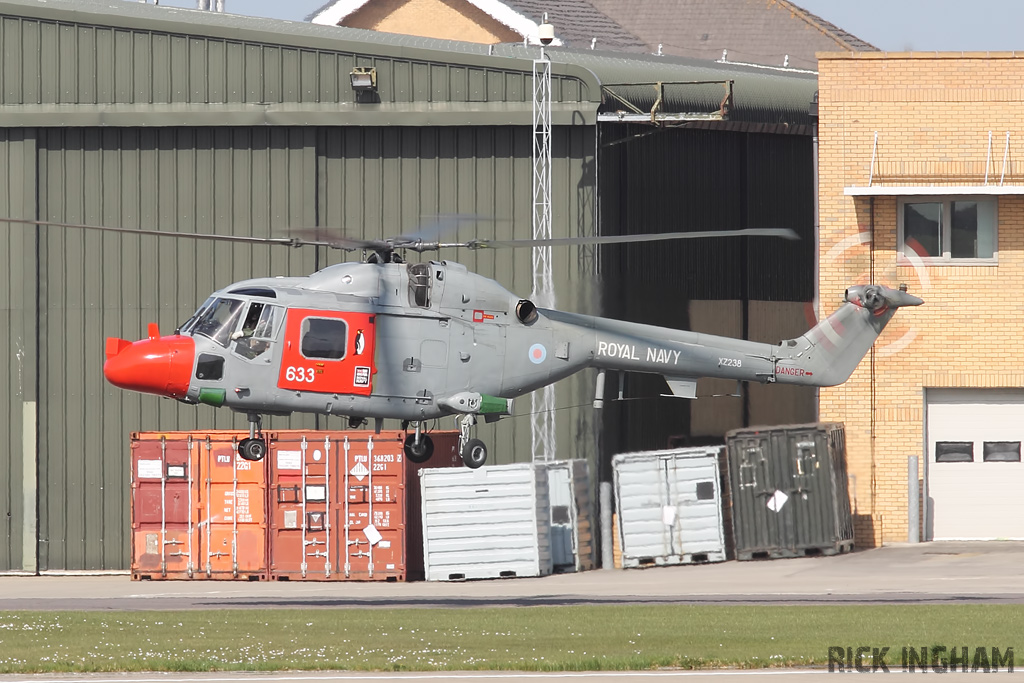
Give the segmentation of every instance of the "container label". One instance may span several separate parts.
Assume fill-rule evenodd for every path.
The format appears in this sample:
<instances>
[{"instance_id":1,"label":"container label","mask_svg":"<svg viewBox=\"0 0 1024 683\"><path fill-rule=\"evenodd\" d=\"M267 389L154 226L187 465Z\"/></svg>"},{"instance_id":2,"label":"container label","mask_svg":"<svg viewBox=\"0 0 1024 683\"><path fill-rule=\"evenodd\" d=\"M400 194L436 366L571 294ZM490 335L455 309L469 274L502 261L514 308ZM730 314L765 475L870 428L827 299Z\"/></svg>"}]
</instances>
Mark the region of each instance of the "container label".
<instances>
[{"instance_id":1,"label":"container label","mask_svg":"<svg viewBox=\"0 0 1024 683\"><path fill-rule=\"evenodd\" d=\"M307 485L305 493L306 502L317 501L323 502L327 499L325 486L317 486Z\"/></svg>"},{"instance_id":2,"label":"container label","mask_svg":"<svg viewBox=\"0 0 1024 683\"><path fill-rule=\"evenodd\" d=\"M291 529L298 529L298 510L284 510L284 528Z\"/></svg>"},{"instance_id":3,"label":"container label","mask_svg":"<svg viewBox=\"0 0 1024 683\"><path fill-rule=\"evenodd\" d=\"M234 498L235 508L238 523L253 523L253 518L250 509L249 489L238 489Z\"/></svg>"},{"instance_id":4,"label":"container label","mask_svg":"<svg viewBox=\"0 0 1024 683\"><path fill-rule=\"evenodd\" d=\"M371 524L364 528L364 532L371 546L375 545L382 540L382 536L378 530Z\"/></svg>"},{"instance_id":5,"label":"container label","mask_svg":"<svg viewBox=\"0 0 1024 683\"><path fill-rule=\"evenodd\" d=\"M387 540L381 540L377 545L378 549L389 549L391 546L391 542Z\"/></svg>"},{"instance_id":6,"label":"container label","mask_svg":"<svg viewBox=\"0 0 1024 683\"><path fill-rule=\"evenodd\" d=\"M277 453L277 466L278 470L301 470L302 460L302 455L301 451L293 451L279 450Z\"/></svg>"},{"instance_id":7,"label":"container label","mask_svg":"<svg viewBox=\"0 0 1024 683\"><path fill-rule=\"evenodd\" d=\"M776 513L780 512L782 508L788 500L788 495L780 490L776 490L774 494L767 500L767 508Z\"/></svg>"},{"instance_id":8,"label":"container label","mask_svg":"<svg viewBox=\"0 0 1024 683\"><path fill-rule=\"evenodd\" d=\"M167 474L168 478L186 478L186 469L184 465L168 465L167 470Z\"/></svg>"},{"instance_id":9,"label":"container label","mask_svg":"<svg viewBox=\"0 0 1024 683\"><path fill-rule=\"evenodd\" d=\"M677 508L675 506L667 505L663 506L662 515L662 520L665 525L670 527L675 525L676 521Z\"/></svg>"},{"instance_id":10,"label":"container label","mask_svg":"<svg viewBox=\"0 0 1024 683\"><path fill-rule=\"evenodd\" d=\"M370 473L366 466L362 462L358 462L350 471L350 474L360 481Z\"/></svg>"},{"instance_id":11,"label":"container label","mask_svg":"<svg viewBox=\"0 0 1024 683\"><path fill-rule=\"evenodd\" d=\"M137 463L137 477L140 479L162 479L163 473L161 460L140 460Z\"/></svg>"}]
</instances>

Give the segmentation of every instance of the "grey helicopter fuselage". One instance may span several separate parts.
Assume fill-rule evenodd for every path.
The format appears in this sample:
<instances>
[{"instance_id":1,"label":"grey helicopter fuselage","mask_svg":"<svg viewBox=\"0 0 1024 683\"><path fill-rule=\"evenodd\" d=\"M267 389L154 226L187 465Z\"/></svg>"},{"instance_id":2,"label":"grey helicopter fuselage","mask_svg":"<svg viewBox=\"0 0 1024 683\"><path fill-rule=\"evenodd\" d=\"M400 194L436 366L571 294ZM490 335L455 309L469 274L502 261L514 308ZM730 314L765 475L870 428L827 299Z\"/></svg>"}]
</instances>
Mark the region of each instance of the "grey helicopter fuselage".
<instances>
[{"instance_id":1,"label":"grey helicopter fuselage","mask_svg":"<svg viewBox=\"0 0 1024 683\"><path fill-rule=\"evenodd\" d=\"M217 292L173 336L160 338L152 329L148 343L108 339L106 375L117 386L165 395L190 403L206 403L253 415L303 412L419 422L457 413L499 416L511 413L511 399L590 367L661 374L677 397L695 398L698 377L825 386L841 383L849 376L899 306L922 303L903 291L873 285L850 288L841 307L802 337L773 345L538 308L494 282L450 261L422 263L343 263L304 277L261 278L235 283ZM174 379L165 379L156 364L167 355Z\"/></svg>"},{"instance_id":2,"label":"grey helicopter fuselage","mask_svg":"<svg viewBox=\"0 0 1024 683\"><path fill-rule=\"evenodd\" d=\"M261 278L236 283L215 293L179 332L194 338L197 370L183 401L221 403L217 389L225 389L222 405L241 412L268 414L303 412L422 421L480 407L476 395L509 399L568 375L588 364L584 349L576 349L570 362L528 362L525 352L538 343L551 350L557 324L538 315L531 325L519 321L516 311L533 308L491 280L469 273L464 266L449 261L418 264L380 263L343 263L300 278ZM236 309L224 329L203 329L202 316L223 301ZM273 320L263 335L238 334L254 306ZM322 340L309 344L309 335L329 335L334 343ZM212 375L198 371L203 364L218 367ZM264 346L254 358L250 347L255 340ZM525 348L517 359L506 349Z\"/></svg>"}]
</instances>

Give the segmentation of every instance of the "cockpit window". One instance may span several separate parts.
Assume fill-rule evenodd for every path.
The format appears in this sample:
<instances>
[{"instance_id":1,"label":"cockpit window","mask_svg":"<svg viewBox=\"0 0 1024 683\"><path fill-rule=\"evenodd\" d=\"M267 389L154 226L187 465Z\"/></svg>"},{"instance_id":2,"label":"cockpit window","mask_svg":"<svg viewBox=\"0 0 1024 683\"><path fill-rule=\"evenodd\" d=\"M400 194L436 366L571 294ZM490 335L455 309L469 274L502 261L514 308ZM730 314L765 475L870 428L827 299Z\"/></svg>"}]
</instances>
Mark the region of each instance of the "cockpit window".
<instances>
[{"instance_id":1,"label":"cockpit window","mask_svg":"<svg viewBox=\"0 0 1024 683\"><path fill-rule=\"evenodd\" d=\"M270 346L273 341L277 324L283 317L281 307L254 301L250 305L244 317L241 329L231 335L231 339L235 340L234 351L246 358L253 359L262 355L269 350Z\"/></svg>"},{"instance_id":2,"label":"cockpit window","mask_svg":"<svg viewBox=\"0 0 1024 683\"><path fill-rule=\"evenodd\" d=\"M182 332L206 336L221 346L227 347L232 332L237 325L243 306L243 302L235 299L217 298L207 301L194 318L194 322L187 323Z\"/></svg>"},{"instance_id":3,"label":"cockpit window","mask_svg":"<svg viewBox=\"0 0 1024 683\"><path fill-rule=\"evenodd\" d=\"M425 308L430 306L430 298L431 274L430 265L426 263L414 263L408 265L409 292L410 304Z\"/></svg>"}]
</instances>

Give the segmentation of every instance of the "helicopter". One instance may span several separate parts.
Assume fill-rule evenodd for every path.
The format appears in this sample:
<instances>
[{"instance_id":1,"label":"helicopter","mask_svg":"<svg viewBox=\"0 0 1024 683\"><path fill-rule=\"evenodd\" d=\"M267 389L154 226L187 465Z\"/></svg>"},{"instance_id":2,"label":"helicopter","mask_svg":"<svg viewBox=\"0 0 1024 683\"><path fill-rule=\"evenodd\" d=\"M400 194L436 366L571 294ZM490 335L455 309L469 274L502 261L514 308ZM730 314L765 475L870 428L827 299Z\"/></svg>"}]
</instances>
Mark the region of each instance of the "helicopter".
<instances>
[{"instance_id":1,"label":"helicopter","mask_svg":"<svg viewBox=\"0 0 1024 683\"><path fill-rule=\"evenodd\" d=\"M134 341L111 337L106 340L104 376L113 386L171 398L186 403L225 407L247 415L251 433L237 445L240 457L257 462L265 457L268 447L261 428L262 416L305 412L348 417L353 428L372 418L379 430L384 418L400 419L406 434L404 456L416 463L428 462L434 447L423 426L432 419L455 415L459 421L461 458L469 468L485 464L488 447L472 433L478 420L493 421L512 414L513 399L587 368L663 375L673 396L696 399L697 379L707 377L752 382L828 386L840 384L849 377L899 307L922 305L923 300L905 291L877 284L849 286L838 309L801 336L775 345L542 308L452 260L406 262L400 253L433 251L448 247L476 249L601 244L709 237L762 236L796 237L792 231L768 229L732 230L502 241L479 239L451 244L418 236L376 240L324 238L317 229L312 238L254 238L189 233L187 237L365 250L366 260L332 265L304 277L266 277L235 282L213 293L173 334L164 335L150 322L146 339ZM46 223L55 225L167 236L159 231Z\"/></svg>"}]
</instances>

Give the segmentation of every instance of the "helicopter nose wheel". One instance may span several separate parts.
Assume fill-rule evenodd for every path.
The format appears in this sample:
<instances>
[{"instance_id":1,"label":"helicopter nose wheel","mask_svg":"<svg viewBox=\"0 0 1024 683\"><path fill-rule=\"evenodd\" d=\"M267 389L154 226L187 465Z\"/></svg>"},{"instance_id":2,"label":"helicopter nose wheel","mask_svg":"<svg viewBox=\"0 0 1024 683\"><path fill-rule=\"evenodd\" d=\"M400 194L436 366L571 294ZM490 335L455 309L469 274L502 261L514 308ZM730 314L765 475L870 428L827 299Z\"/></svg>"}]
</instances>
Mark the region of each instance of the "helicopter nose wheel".
<instances>
[{"instance_id":1,"label":"helicopter nose wheel","mask_svg":"<svg viewBox=\"0 0 1024 683\"><path fill-rule=\"evenodd\" d=\"M463 416L459 421L460 433L460 454L463 461L466 466L473 469L479 468L485 463L487 456L487 450L486 446L480 439L474 438L470 438L470 430L476 423L476 416L471 413Z\"/></svg>"},{"instance_id":2,"label":"helicopter nose wheel","mask_svg":"<svg viewBox=\"0 0 1024 683\"><path fill-rule=\"evenodd\" d=\"M407 435L404 444L404 452L407 459L414 463L419 464L427 462L433 454L434 446L431 438L427 435L421 433L421 423L416 422L415 433Z\"/></svg>"},{"instance_id":3,"label":"helicopter nose wheel","mask_svg":"<svg viewBox=\"0 0 1024 683\"><path fill-rule=\"evenodd\" d=\"M237 450L240 457L249 461L260 461L266 456L268 449L267 442L262 435L261 422L261 416L254 413L247 415L250 426L250 437L242 440L238 444Z\"/></svg>"},{"instance_id":4,"label":"helicopter nose wheel","mask_svg":"<svg viewBox=\"0 0 1024 683\"><path fill-rule=\"evenodd\" d=\"M267 442L261 438L247 438L238 443L238 453L241 458L250 461L261 461L265 456L267 452Z\"/></svg>"}]
</instances>

